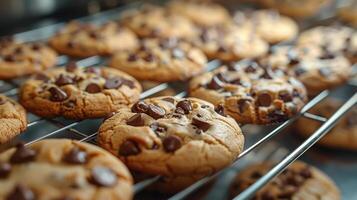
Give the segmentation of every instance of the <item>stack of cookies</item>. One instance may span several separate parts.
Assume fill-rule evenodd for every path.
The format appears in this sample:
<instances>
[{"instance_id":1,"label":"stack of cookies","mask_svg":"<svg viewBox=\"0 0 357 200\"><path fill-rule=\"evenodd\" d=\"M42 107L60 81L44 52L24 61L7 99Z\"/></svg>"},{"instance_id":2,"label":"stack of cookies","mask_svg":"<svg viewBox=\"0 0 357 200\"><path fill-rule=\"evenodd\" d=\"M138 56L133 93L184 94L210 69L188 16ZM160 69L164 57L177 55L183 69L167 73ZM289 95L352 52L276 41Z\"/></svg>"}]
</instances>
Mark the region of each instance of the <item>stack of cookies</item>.
<instances>
[{"instance_id":1,"label":"stack of cookies","mask_svg":"<svg viewBox=\"0 0 357 200\"><path fill-rule=\"evenodd\" d=\"M27 128L26 110L43 118L61 117L78 120L105 118L98 130L98 144L102 149L89 144L63 139L45 140L26 146L21 144L0 154L0 199L23 199L27 200L42 199L103 199L107 200L133 199L133 181L128 169L135 173L162 177L151 188L166 193L177 192L206 176L210 175L232 164L243 150L245 140L239 125L246 124L266 125L283 122L298 115L310 97L345 83L350 78L351 66L357 59L357 34L354 29L343 26L314 27L299 34L298 26L295 21L272 10L241 10L232 15L221 5L210 3L174 0L163 6L146 5L126 12L121 19L100 24L73 21L64 26L45 43L24 43L8 38L0 39L0 80L6 80L21 77L27 78L19 90L19 103L0 94L0 145L10 141ZM339 196L334 184L319 171L299 163L288 170L278 185L274 184L268 186L273 192L264 189L257 194L257 199L303 198L305 185L315 184L324 189L333 189L326 197ZM140 99L143 81L150 81L156 84L174 82L188 86L187 94L191 97L183 98L168 96ZM83 67L71 62L61 67L55 67L58 54L65 55L73 59L100 56L107 60L108 66ZM266 166L262 165L251 175L242 175L238 189L242 190L266 172ZM209 60L218 60L223 65L212 71L205 71ZM283 184L292 177L299 179L299 183L292 188ZM345 138L331 146L342 146L349 136ZM309 135L311 130L301 130L303 136ZM328 145L333 141L327 138L321 142ZM270 5L275 1L263 1ZM355 145L351 145L349 149L356 149ZM351 122L355 129L356 122Z\"/></svg>"}]
</instances>

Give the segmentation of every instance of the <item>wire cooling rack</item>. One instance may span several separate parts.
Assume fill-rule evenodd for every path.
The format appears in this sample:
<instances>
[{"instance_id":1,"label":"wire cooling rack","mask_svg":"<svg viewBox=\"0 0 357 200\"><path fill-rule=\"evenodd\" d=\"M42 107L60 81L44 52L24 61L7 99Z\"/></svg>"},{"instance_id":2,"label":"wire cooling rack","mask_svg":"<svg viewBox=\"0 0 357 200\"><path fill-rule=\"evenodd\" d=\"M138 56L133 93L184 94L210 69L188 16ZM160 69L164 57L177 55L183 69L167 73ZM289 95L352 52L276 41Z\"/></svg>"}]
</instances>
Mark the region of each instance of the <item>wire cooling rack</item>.
<instances>
[{"instance_id":1,"label":"wire cooling rack","mask_svg":"<svg viewBox=\"0 0 357 200\"><path fill-rule=\"evenodd\" d=\"M179 200L184 199L227 171L239 164L241 159L249 154L258 147L269 142L272 138L280 133L300 117L308 118L322 123L320 128L294 150L292 151L268 172L247 189L234 198L234 200L243 200L248 199L273 178L280 173L289 165L297 159L327 133L348 110L357 103L357 94L354 90L349 98L329 119L307 112L313 107L329 95L330 92L326 90L322 92L306 104L298 115L282 123L256 142L248 147L240 154L232 165L216 173L202 179L198 181L184 190L175 194L167 199L174 200ZM60 118L48 119L40 118L30 113L28 115L29 122L28 125L28 130L24 133L18 136L11 143L0 146L0 150L10 146L18 140L22 140L29 144L47 138L66 138L75 139L84 142L96 143L95 139L98 133L92 130L97 130L102 120L85 120L77 121ZM44 41L58 30L65 23L60 23L20 33L14 35L14 38L25 42L34 41ZM90 16L78 19L81 21L89 21L97 23L113 19L118 19L122 11L139 6L134 3L119 8L103 12ZM14 80L0 81L0 92L15 99L18 92L18 88L26 78L20 78ZM160 92L170 88L176 88L174 83L162 83L144 91L140 97L143 99L157 94ZM92 66L105 65L106 58L97 56L94 56L79 60L76 60L78 66L85 67ZM136 195L141 191L157 181L161 179L159 175L134 184L134 189ZM63 66L71 60L67 56L59 55L57 66ZM213 70L220 65L220 61L215 60L208 62L207 71ZM186 97L186 92L182 90L175 95L178 97Z\"/></svg>"}]
</instances>

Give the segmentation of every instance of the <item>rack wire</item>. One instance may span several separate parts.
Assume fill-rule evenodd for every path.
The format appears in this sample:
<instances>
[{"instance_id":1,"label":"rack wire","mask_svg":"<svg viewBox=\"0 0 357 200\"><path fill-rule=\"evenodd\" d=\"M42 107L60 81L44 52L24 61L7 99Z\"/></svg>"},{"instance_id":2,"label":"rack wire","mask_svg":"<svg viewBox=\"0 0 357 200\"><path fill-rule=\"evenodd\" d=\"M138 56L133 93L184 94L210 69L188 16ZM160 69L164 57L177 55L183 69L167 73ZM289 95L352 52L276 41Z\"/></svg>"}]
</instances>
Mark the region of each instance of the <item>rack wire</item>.
<instances>
[{"instance_id":1,"label":"rack wire","mask_svg":"<svg viewBox=\"0 0 357 200\"><path fill-rule=\"evenodd\" d=\"M253 196L256 192L282 171L324 136L350 108L356 104L357 100L357 93L354 93L340 108L337 112L328 119L308 112L308 110L312 108L329 95L328 90L322 92L304 106L300 113L296 116L282 123L269 133L252 145L244 150L237 158L233 164L218 172L202 179L180 192L169 198L169 200L179 200L184 199L216 178L220 176L228 170L238 165L240 159L246 156L258 147L269 141L275 136L282 132L286 128L299 118L303 117L323 123L319 129L315 132L299 146L282 160L268 172L247 189L234 198L234 200L243 200L248 199ZM52 119L38 118L28 123L28 128L39 126L44 123L52 124L58 128L54 131L48 132L28 142L27 145L40 140L53 137L62 132L67 131L79 137L78 141L95 143L97 132L85 133L77 129L76 126L86 123L87 120L75 121L69 123L65 123L61 120L57 119ZM56 32L65 23L60 23L20 33L14 35L16 39L26 42L33 41L43 41ZM133 3L119 8L99 13L95 15L78 19L82 21L101 22L106 20L117 19L124 10L137 7L138 3ZM174 87L172 83L162 83L142 92L140 98L143 99L152 96L166 89ZM105 58L97 56L94 56L79 60L76 60L77 65L83 67L102 65L105 63ZM18 92L19 81L12 80L0 81L0 87L5 83L10 85L10 88L5 91L0 91L6 95L15 98ZM160 179L160 176L156 176L134 184L134 190L136 194L143 190ZM220 65L220 61L215 60L208 62L207 69L209 71L215 69ZM71 59L61 54L58 58L58 66L64 65ZM184 90L176 94L177 97L185 97L187 94Z\"/></svg>"}]
</instances>

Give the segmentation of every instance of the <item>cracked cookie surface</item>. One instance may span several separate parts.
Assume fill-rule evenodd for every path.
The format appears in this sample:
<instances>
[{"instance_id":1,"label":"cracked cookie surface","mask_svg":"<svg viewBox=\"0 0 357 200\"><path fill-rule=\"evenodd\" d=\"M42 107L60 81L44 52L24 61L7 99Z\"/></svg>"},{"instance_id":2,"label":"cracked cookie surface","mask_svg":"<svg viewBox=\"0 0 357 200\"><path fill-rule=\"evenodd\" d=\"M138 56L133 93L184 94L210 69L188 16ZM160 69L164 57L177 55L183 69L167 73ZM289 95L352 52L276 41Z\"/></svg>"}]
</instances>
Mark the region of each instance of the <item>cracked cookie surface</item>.
<instances>
[{"instance_id":1,"label":"cracked cookie surface","mask_svg":"<svg viewBox=\"0 0 357 200\"><path fill-rule=\"evenodd\" d=\"M190 96L200 98L210 102L221 108L224 113L231 116L239 122L244 124L248 123L261 124L267 124L281 122L286 120L295 115L303 106L307 99L306 90L302 83L295 79L286 75L284 71L280 70L274 70L269 67L263 66L258 64L254 61L243 61L229 65L221 67L215 70L196 77L191 80L189 88L189 92Z\"/></svg>"},{"instance_id":2,"label":"cracked cookie surface","mask_svg":"<svg viewBox=\"0 0 357 200\"><path fill-rule=\"evenodd\" d=\"M124 108L112 117L106 120L100 127L98 139L100 146L117 156L132 170L151 175L161 175L165 177L156 185L156 189L165 192L172 192L177 191L186 187L199 179L211 174L230 164L239 155L243 148L244 138L240 129L236 122L231 118L220 115L220 110L215 111L213 105L205 101L194 98L183 99L168 96L148 99L136 103L130 108Z\"/></svg>"},{"instance_id":3,"label":"cracked cookie surface","mask_svg":"<svg viewBox=\"0 0 357 200\"><path fill-rule=\"evenodd\" d=\"M13 200L32 200L63 199L70 200L74 199L79 200L131 200L133 195L133 190L132 186L133 182L131 175L123 163L109 153L93 145L65 139L48 139L26 146L19 144L16 148L12 148L0 154L0 199Z\"/></svg>"},{"instance_id":4,"label":"cracked cookie surface","mask_svg":"<svg viewBox=\"0 0 357 200\"><path fill-rule=\"evenodd\" d=\"M27 124L26 110L19 104L13 100L1 94L0 95L0 144L4 143L10 140L17 135L26 130Z\"/></svg>"},{"instance_id":5,"label":"cracked cookie surface","mask_svg":"<svg viewBox=\"0 0 357 200\"><path fill-rule=\"evenodd\" d=\"M0 79L10 79L42 71L48 68L55 66L57 59L57 55L55 51L43 44L39 43L20 43L11 38L4 38L0 40Z\"/></svg>"},{"instance_id":6,"label":"cracked cookie surface","mask_svg":"<svg viewBox=\"0 0 357 200\"><path fill-rule=\"evenodd\" d=\"M121 26L114 22L108 22L104 24L98 25L91 24L87 23L81 23L76 21L72 21L65 26L55 35L49 40L49 44L55 49L59 52L66 55L77 57L87 57L91 56L100 55L106 56L118 51L123 51L136 48L138 44L138 40L135 34L131 31L125 27Z\"/></svg>"},{"instance_id":7,"label":"cracked cookie surface","mask_svg":"<svg viewBox=\"0 0 357 200\"><path fill-rule=\"evenodd\" d=\"M20 102L25 108L40 116L47 117L63 116L67 118L76 119L97 118L104 117L122 107L127 106L138 100L141 90L141 86L134 78L127 74L118 70L105 67L91 68L83 68L77 67L73 62L64 67L53 69L36 75L24 83L20 89Z\"/></svg>"},{"instance_id":8,"label":"cracked cookie surface","mask_svg":"<svg viewBox=\"0 0 357 200\"><path fill-rule=\"evenodd\" d=\"M333 200L337 200L341 199L340 192L334 182L325 174L316 168L300 161L297 161L293 163L279 175L257 192L253 198L257 200L289 199L303 199L316 200L320 199ZM265 163L254 164L240 172L233 182L231 188L231 197L233 198L269 171L274 166L272 163L264 162Z\"/></svg>"},{"instance_id":9,"label":"cracked cookie surface","mask_svg":"<svg viewBox=\"0 0 357 200\"><path fill-rule=\"evenodd\" d=\"M111 67L117 68L128 73L138 79L143 80L149 80L159 82L175 81L180 80L185 80L204 71L205 66L207 62L207 59L203 52L189 43L172 38L168 39L149 39L143 40L139 49L116 54L113 57L110 63Z\"/></svg>"}]
</instances>

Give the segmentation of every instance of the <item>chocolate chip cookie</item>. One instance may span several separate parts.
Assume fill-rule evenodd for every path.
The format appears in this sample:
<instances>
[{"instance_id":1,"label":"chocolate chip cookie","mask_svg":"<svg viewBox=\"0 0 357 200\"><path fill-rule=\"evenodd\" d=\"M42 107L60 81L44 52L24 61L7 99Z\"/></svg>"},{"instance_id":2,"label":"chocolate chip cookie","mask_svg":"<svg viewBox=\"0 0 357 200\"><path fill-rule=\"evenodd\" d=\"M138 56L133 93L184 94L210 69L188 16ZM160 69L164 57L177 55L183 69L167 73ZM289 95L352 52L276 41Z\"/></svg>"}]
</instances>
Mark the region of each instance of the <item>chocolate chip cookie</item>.
<instances>
[{"instance_id":1,"label":"chocolate chip cookie","mask_svg":"<svg viewBox=\"0 0 357 200\"><path fill-rule=\"evenodd\" d=\"M210 3L197 2L189 1L184 2L182 1L173 1L168 4L168 9L173 12L184 16L188 18L196 24L202 26L213 26L217 25L231 21L231 18L228 11L222 6L218 4Z\"/></svg>"},{"instance_id":2,"label":"chocolate chip cookie","mask_svg":"<svg viewBox=\"0 0 357 200\"><path fill-rule=\"evenodd\" d=\"M115 54L110 62L110 66L126 72L138 79L143 80L149 80L159 82L164 82L181 80L185 80L204 71L207 59L203 52L199 49L187 42L181 41L174 38L167 39L146 39L142 41L139 49Z\"/></svg>"},{"instance_id":3,"label":"chocolate chip cookie","mask_svg":"<svg viewBox=\"0 0 357 200\"><path fill-rule=\"evenodd\" d=\"M242 61L228 66L224 66L215 70L196 77L191 80L189 88L190 96L197 97L208 101L216 105L221 112L231 116L240 123L266 124L282 122L288 119L298 113L305 103L307 99L306 94L306 90L302 83L295 79L286 75L284 71L280 70L274 70L267 66L260 65L254 61Z\"/></svg>"},{"instance_id":4,"label":"chocolate chip cookie","mask_svg":"<svg viewBox=\"0 0 357 200\"><path fill-rule=\"evenodd\" d=\"M220 59L224 61L234 61L245 58L253 58L261 56L267 53L268 49L268 44L263 40L253 31L247 28L242 28L232 24L226 25L212 27L208 27L202 28L198 37L194 38L192 42L201 49L209 58L214 59Z\"/></svg>"},{"instance_id":5,"label":"chocolate chip cookie","mask_svg":"<svg viewBox=\"0 0 357 200\"><path fill-rule=\"evenodd\" d=\"M10 79L25 75L32 74L37 72L42 71L55 65L57 60L57 56L56 52L51 49L44 44L36 43L21 43L16 41L11 38L4 38L0 40L0 79Z\"/></svg>"},{"instance_id":6,"label":"chocolate chip cookie","mask_svg":"<svg viewBox=\"0 0 357 200\"><path fill-rule=\"evenodd\" d=\"M126 167L117 159L107 152L93 145L65 139L48 139L26 146L20 144L15 148L10 149L0 154L0 199L13 200L28 200L43 199L58 200L63 199L70 200L74 199L79 200L128 200L132 199L133 193L132 183L133 183L132 177Z\"/></svg>"},{"instance_id":7,"label":"chocolate chip cookie","mask_svg":"<svg viewBox=\"0 0 357 200\"><path fill-rule=\"evenodd\" d=\"M192 37L197 34L196 28L194 24L188 19L178 14L169 11L163 8L149 5L147 5L138 10L131 11L126 13L125 17L121 21L121 23L128 27L141 37L157 37L164 38L171 37L184 38L188 38Z\"/></svg>"},{"instance_id":8,"label":"chocolate chip cookie","mask_svg":"<svg viewBox=\"0 0 357 200\"><path fill-rule=\"evenodd\" d=\"M148 99L136 103L130 108L126 108L120 109L118 113L104 122L100 127L98 139L100 146L117 156L132 170L147 174L164 176L156 186L158 190L165 192L171 192L178 191L191 184L201 178L217 171L228 165L239 155L243 148L244 138L238 125L232 118L224 116L219 108L214 109L213 105L205 101L193 98L182 99L167 96Z\"/></svg>"},{"instance_id":9,"label":"chocolate chip cookie","mask_svg":"<svg viewBox=\"0 0 357 200\"><path fill-rule=\"evenodd\" d=\"M324 90L333 88L345 83L349 78L352 69L349 60L339 53L333 53L326 51L322 48L314 45L301 46L291 47L287 46L275 48L266 58L263 58L259 61L274 68L281 68L287 70L291 76L294 76L302 82L306 86L309 96L313 96L318 94Z\"/></svg>"},{"instance_id":10,"label":"chocolate chip cookie","mask_svg":"<svg viewBox=\"0 0 357 200\"><path fill-rule=\"evenodd\" d=\"M318 144L324 146L338 149L357 150L357 107L355 106L348 112L326 136L319 140ZM323 102L316 105L310 112L317 115L328 118L332 116L342 104L342 102L336 99L330 99L326 100ZM300 118L297 122L295 127L297 132L302 136L307 137L314 133L321 125L321 123L310 119L304 118Z\"/></svg>"},{"instance_id":11,"label":"chocolate chip cookie","mask_svg":"<svg viewBox=\"0 0 357 200\"><path fill-rule=\"evenodd\" d=\"M0 94L0 144L4 143L8 141L25 130L27 126L27 122L26 113L25 109L23 107L13 100L5 96Z\"/></svg>"},{"instance_id":12,"label":"chocolate chip cookie","mask_svg":"<svg viewBox=\"0 0 357 200\"><path fill-rule=\"evenodd\" d=\"M254 199L259 200L288 199L326 199L337 200L341 199L340 192L334 182L325 174L316 168L300 161L296 161L280 174L255 194ZM270 163L261 163L250 166L238 174L231 187L231 192L232 198L237 195L252 184L271 169L274 165Z\"/></svg>"},{"instance_id":13,"label":"chocolate chip cookie","mask_svg":"<svg viewBox=\"0 0 357 200\"><path fill-rule=\"evenodd\" d=\"M98 25L91 24L87 23L81 23L76 21L72 21L65 26L55 35L48 41L54 49L55 48L58 52L71 56L78 57L87 57L97 55L108 55L118 51L123 51L131 49L136 48L138 44L138 40L136 36L133 32L128 29L113 22L108 22L104 24Z\"/></svg>"},{"instance_id":14,"label":"chocolate chip cookie","mask_svg":"<svg viewBox=\"0 0 357 200\"><path fill-rule=\"evenodd\" d=\"M243 26L249 28L256 32L261 38L270 43L277 43L294 39L298 32L298 27L295 21L287 17L281 15L277 12L272 10L259 10L255 11L239 11L235 13L234 18L235 23L239 26Z\"/></svg>"},{"instance_id":15,"label":"chocolate chip cookie","mask_svg":"<svg viewBox=\"0 0 357 200\"><path fill-rule=\"evenodd\" d=\"M78 68L75 64L71 63L65 67L58 68L38 74L24 83L20 90L20 102L25 108L40 116L47 117L63 116L67 118L76 119L96 118L103 117L115 111L121 107L126 106L138 100L141 91L141 87L135 79L125 73L118 70L104 67L98 68Z\"/></svg>"}]
</instances>

